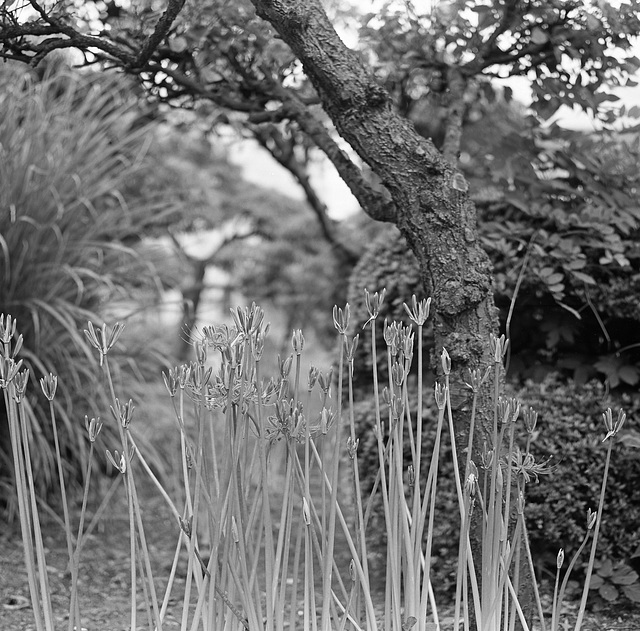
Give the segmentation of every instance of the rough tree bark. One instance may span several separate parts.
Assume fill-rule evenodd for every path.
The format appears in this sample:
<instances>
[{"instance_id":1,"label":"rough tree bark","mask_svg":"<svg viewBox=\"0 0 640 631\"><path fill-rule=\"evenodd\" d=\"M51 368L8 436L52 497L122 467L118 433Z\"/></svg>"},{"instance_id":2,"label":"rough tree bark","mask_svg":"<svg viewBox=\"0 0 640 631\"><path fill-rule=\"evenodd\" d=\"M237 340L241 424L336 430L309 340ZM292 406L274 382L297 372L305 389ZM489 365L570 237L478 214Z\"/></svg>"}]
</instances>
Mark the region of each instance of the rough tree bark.
<instances>
[{"instance_id":1,"label":"rough tree bark","mask_svg":"<svg viewBox=\"0 0 640 631\"><path fill-rule=\"evenodd\" d=\"M492 294L492 268L478 241L475 208L467 193L468 186L453 164L446 160L430 140L420 137L410 122L395 113L388 95L354 53L341 41L318 0L252 0L258 15L269 21L298 56L324 107L341 135L380 178L389 192L396 209L395 222L417 257L425 286L433 300L436 352L445 347L452 358L452 404L455 414L456 431L463 440L470 421L469 394L461 386L470 369L487 367L490 357L489 336L498 326ZM481 413L483 425L491 416L487 401Z\"/></svg>"},{"instance_id":2,"label":"rough tree bark","mask_svg":"<svg viewBox=\"0 0 640 631\"><path fill-rule=\"evenodd\" d=\"M445 347L451 358L451 402L458 449L467 446L471 416L471 392L463 386L471 369L485 370L491 363L490 335L497 332L497 315L492 292L492 266L478 239L475 207L468 194L468 184L455 166L462 128L462 100L465 79L458 70L452 78L452 98L442 155L431 141L420 136L409 122L394 112L388 95L354 53L341 41L318 0L252 0L258 14L270 22L299 58L325 109L340 134L379 177L389 192L396 211L395 222L417 257L425 290L432 298L436 355ZM491 444L493 409L491 397L485 389L478 401L476 428L480 438L474 442L474 459L477 463L484 436ZM472 548L477 559L480 552L479 537L472 535Z\"/></svg>"}]
</instances>

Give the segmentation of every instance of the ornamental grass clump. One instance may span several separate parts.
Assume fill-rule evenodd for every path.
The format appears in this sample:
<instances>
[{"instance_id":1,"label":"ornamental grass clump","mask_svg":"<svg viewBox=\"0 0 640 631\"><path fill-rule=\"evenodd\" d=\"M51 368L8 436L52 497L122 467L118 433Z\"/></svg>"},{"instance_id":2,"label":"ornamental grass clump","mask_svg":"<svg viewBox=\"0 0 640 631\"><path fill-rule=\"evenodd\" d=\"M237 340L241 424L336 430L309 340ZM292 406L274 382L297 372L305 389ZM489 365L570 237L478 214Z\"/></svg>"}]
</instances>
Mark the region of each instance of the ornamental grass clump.
<instances>
[{"instance_id":1,"label":"ornamental grass clump","mask_svg":"<svg viewBox=\"0 0 640 631\"><path fill-rule=\"evenodd\" d=\"M23 412L30 417L33 441L34 483L43 499L56 478L56 448L76 477L67 481L75 483L86 469L88 454L82 434L75 429L74 414L97 416L109 400L99 378L98 362L80 329L88 319L96 320L113 302L134 295L159 296L157 274L134 247L140 236L163 224L174 209L163 199L132 200L132 178L145 169L145 152L154 126L142 121L138 104L126 91L122 77L74 73L56 68L40 78L5 63L0 69L0 174L0 312L9 313L18 320L23 338L22 359L33 375L58 374L58 395L51 401L39 394L31 398ZM0 410L0 502L8 501L8 514L14 513L7 419ZM56 415L57 437L43 419L48 417L52 404ZM142 354L126 360L140 360Z\"/></svg>"},{"instance_id":2,"label":"ornamental grass clump","mask_svg":"<svg viewBox=\"0 0 640 631\"><path fill-rule=\"evenodd\" d=\"M96 352L112 402L103 419L117 429L106 455L125 486L129 519L131 629L136 629L139 605L145 611L151 628L161 629L176 593L179 560L186 559L187 571L181 594L180 629L316 630L353 629L406 631L448 628L487 631L531 629L536 614L541 628L555 630L568 624L562 608L563 594L577 555L561 583L564 552L558 553L558 573L552 615L545 617L535 581L524 516L527 483L549 470L528 451L537 416L517 400L499 396L507 339L491 338L492 364L467 376L474 418L464 445L456 444L450 395L451 359L444 348L440 356L442 378L434 386L437 411L435 446L427 454L422 447L422 429L409 407L408 376L415 353L420 373L423 369L422 330L429 316L430 302L414 300L406 309L415 327L384 322L388 380L381 384L374 361L371 380L376 402L374 432L378 450L378 473L368 498L360 485L358 454L360 439L355 427L352 374L360 336L349 333L350 307L334 308L333 320L341 342L337 375L311 367L305 377L301 362L305 341L301 330L293 331L291 355L278 359L275 375L264 375L263 353L269 327L259 306L232 310L233 324L204 327L194 345L196 360L169 370L163 375L179 440L179 484L168 491L157 478L130 430L135 423L134 404L118 397L112 376L111 351L123 327L89 324L85 334ZM11 441L30 592L38 631L53 629L51 599L32 476L29 444L30 420L24 413L27 376L17 356L21 342L12 317L1 318L0 384L10 420ZM172 565L161 592L152 571L139 487L141 476L149 477L174 518L176 546ZM438 519L459 519L459 535L455 601L438 603L431 583L434 536ZM376 496L382 497L386 543L385 584L375 585L370 569L371 511ZM450 442L458 504L455 515L440 515L436 509L443 443ZM76 538L68 543L73 585L69 613L69 629L87 624L80 611L77 580L86 505L84 501ZM607 465L596 512L590 512L582 552L592 534L589 568L593 566L604 501ZM477 432L475 418L480 395L493 396L493 419L487 436ZM385 291L367 296L372 356L377 357L375 327ZM604 415L609 463L614 439L625 420L622 411L615 422L609 409ZM102 423L85 419L91 447ZM41 381L47 398L56 396L53 375ZM581 629L588 590L586 586L574 630ZM535 613L523 606L522 594L535 594ZM418 380L418 420L427 394ZM521 422L528 437L521 446L517 439ZM77 527L66 514L66 531ZM138 586L143 586L144 601L138 602ZM345 396L331 397L334 387Z\"/></svg>"}]
</instances>

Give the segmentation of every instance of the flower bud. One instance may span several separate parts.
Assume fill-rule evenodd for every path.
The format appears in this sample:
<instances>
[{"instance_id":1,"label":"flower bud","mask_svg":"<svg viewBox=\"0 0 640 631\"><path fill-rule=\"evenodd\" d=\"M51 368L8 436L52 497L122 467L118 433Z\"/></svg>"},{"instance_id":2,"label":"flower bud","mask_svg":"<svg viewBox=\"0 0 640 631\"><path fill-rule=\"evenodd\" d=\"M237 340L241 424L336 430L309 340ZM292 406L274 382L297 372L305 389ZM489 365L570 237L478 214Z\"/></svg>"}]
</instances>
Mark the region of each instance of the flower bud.
<instances>
[{"instance_id":1,"label":"flower bud","mask_svg":"<svg viewBox=\"0 0 640 631\"><path fill-rule=\"evenodd\" d=\"M292 346L294 351L296 355L300 355L303 349L304 345L304 337L301 329L295 329L292 333Z\"/></svg>"},{"instance_id":2,"label":"flower bud","mask_svg":"<svg viewBox=\"0 0 640 631\"><path fill-rule=\"evenodd\" d=\"M302 500L303 506L302 511L303 509L303 518L306 526L310 526L311 524L311 520L308 502L306 497L303 497Z\"/></svg>"},{"instance_id":3,"label":"flower bud","mask_svg":"<svg viewBox=\"0 0 640 631\"><path fill-rule=\"evenodd\" d=\"M314 366L310 366L308 374L308 391L310 392L314 387L318 379L319 375L319 369Z\"/></svg>"},{"instance_id":4,"label":"flower bud","mask_svg":"<svg viewBox=\"0 0 640 631\"><path fill-rule=\"evenodd\" d=\"M16 374L14 380L14 389L15 387L14 397L17 403L21 402L24 396L26 389L30 372L28 368L25 369L17 373Z\"/></svg>"},{"instance_id":5,"label":"flower bud","mask_svg":"<svg viewBox=\"0 0 640 631\"><path fill-rule=\"evenodd\" d=\"M381 307L383 303L386 292L386 289L383 288L379 295L377 291L371 296L365 287L365 302L367 310L369 314L369 318L362 327L365 328L367 324L377 318Z\"/></svg>"},{"instance_id":6,"label":"flower bud","mask_svg":"<svg viewBox=\"0 0 640 631\"><path fill-rule=\"evenodd\" d=\"M399 362L395 362L392 366L391 370L392 378L393 382L396 386L401 387L404 381L405 377L405 373L404 368Z\"/></svg>"},{"instance_id":7,"label":"flower bud","mask_svg":"<svg viewBox=\"0 0 640 631\"><path fill-rule=\"evenodd\" d=\"M451 370L451 359L446 349L443 347L441 355L441 362L443 371L445 375L449 375Z\"/></svg>"},{"instance_id":8,"label":"flower bud","mask_svg":"<svg viewBox=\"0 0 640 631\"><path fill-rule=\"evenodd\" d=\"M410 309L405 302L403 305L405 310L412 321L419 326L423 326L429 316L431 298L424 299L418 302L415 293L412 297L412 308Z\"/></svg>"},{"instance_id":9,"label":"flower bud","mask_svg":"<svg viewBox=\"0 0 640 631\"><path fill-rule=\"evenodd\" d=\"M101 422L100 417L93 417L89 420L88 416L85 414L85 426L88 433L90 442L93 443L95 442L102 428L103 423Z\"/></svg>"},{"instance_id":10,"label":"flower bud","mask_svg":"<svg viewBox=\"0 0 640 631\"><path fill-rule=\"evenodd\" d=\"M348 328L350 316L350 308L348 302L344 309L338 308L336 304L333 309L333 319L334 325L337 330L341 335L345 335Z\"/></svg>"},{"instance_id":11,"label":"flower bud","mask_svg":"<svg viewBox=\"0 0 640 631\"><path fill-rule=\"evenodd\" d=\"M439 410L443 410L445 406L446 402L446 387L439 383L435 383L435 397L437 406Z\"/></svg>"},{"instance_id":12,"label":"flower bud","mask_svg":"<svg viewBox=\"0 0 640 631\"><path fill-rule=\"evenodd\" d=\"M590 507L587 511L587 530L591 530L595 524L597 517L597 513L593 511L592 511Z\"/></svg>"}]
</instances>

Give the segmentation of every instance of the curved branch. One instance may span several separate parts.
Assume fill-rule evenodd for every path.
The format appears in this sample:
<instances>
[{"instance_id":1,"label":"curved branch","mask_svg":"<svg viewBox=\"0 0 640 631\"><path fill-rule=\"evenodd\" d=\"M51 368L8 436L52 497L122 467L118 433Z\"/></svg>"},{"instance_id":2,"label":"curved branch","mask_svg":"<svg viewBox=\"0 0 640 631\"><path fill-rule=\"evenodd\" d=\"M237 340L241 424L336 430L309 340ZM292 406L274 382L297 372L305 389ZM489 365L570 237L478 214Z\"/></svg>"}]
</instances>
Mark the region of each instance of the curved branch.
<instances>
[{"instance_id":1,"label":"curved branch","mask_svg":"<svg viewBox=\"0 0 640 631\"><path fill-rule=\"evenodd\" d=\"M420 137L409 121L399 116L393 109L389 95L364 67L360 58L341 41L318 0L252 0L258 15L269 21L280 33L301 61L326 110L340 134L372 168L392 194L406 189L407 182L428 173L443 175L448 169L444 160L431 141ZM301 113L296 118L303 130L311 135L315 142L327 144L327 133L319 134L314 119ZM335 164L352 173L358 169L337 146L324 151ZM398 147L403 146L402 152L380 151L381 147ZM341 173L346 182L351 179Z\"/></svg>"},{"instance_id":2,"label":"curved branch","mask_svg":"<svg viewBox=\"0 0 640 631\"><path fill-rule=\"evenodd\" d=\"M338 144L332 137L328 130L309 109L306 105L300 102L296 96L281 87L277 92L290 119L295 121L320 150L327 156L366 214L375 220L394 223L397 219L397 210L388 190L375 191L366 180L360 168Z\"/></svg>"},{"instance_id":3,"label":"curved branch","mask_svg":"<svg viewBox=\"0 0 640 631\"><path fill-rule=\"evenodd\" d=\"M318 195L311 182L305 166L297 159L293 150L293 141L289 143L279 134L278 130L272 127L253 127L251 131L258 142L271 154L274 159L291 173L304 191L308 204L317 217L321 231L324 237L341 259L353 267L359 258L358 254L351 249L338 238L335 221L328 216L328 208Z\"/></svg>"},{"instance_id":4,"label":"curved branch","mask_svg":"<svg viewBox=\"0 0 640 631\"><path fill-rule=\"evenodd\" d=\"M175 20L182 9L186 0L168 0L168 7L159 19L153 32L143 44L135 61L136 68L145 66L156 49L168 33Z\"/></svg>"},{"instance_id":5,"label":"curved branch","mask_svg":"<svg viewBox=\"0 0 640 631\"><path fill-rule=\"evenodd\" d=\"M497 26L481 47L478 55L479 59L484 59L494 51L499 50L496 45L498 37L506 32L511 26L513 19L517 14L516 10L521 0L507 0L505 3L504 10Z\"/></svg>"}]
</instances>

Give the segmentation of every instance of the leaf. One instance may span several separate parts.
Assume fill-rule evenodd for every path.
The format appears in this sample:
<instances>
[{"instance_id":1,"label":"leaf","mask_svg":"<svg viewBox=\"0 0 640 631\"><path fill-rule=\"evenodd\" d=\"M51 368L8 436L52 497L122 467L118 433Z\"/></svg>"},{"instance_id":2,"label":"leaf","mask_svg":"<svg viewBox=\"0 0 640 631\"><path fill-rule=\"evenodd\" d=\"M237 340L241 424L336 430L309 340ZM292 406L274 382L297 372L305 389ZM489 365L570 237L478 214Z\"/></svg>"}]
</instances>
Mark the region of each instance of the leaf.
<instances>
[{"instance_id":1,"label":"leaf","mask_svg":"<svg viewBox=\"0 0 640 631\"><path fill-rule=\"evenodd\" d=\"M556 285L561 282L564 278L564 275L561 273L553 273L545 278L545 282L549 285Z\"/></svg>"},{"instance_id":2,"label":"leaf","mask_svg":"<svg viewBox=\"0 0 640 631\"><path fill-rule=\"evenodd\" d=\"M506 196L505 197L505 201L525 213L529 215L530 209L528 202L522 197L518 196L515 194L511 194Z\"/></svg>"},{"instance_id":3,"label":"leaf","mask_svg":"<svg viewBox=\"0 0 640 631\"><path fill-rule=\"evenodd\" d=\"M186 38L182 36L178 36L173 38L169 40L169 46L173 52L179 53L185 51L188 47L188 42Z\"/></svg>"},{"instance_id":4,"label":"leaf","mask_svg":"<svg viewBox=\"0 0 640 631\"><path fill-rule=\"evenodd\" d=\"M595 95L595 99L598 104L605 102L610 101L614 102L620 100L620 97L616 95L607 93L599 93Z\"/></svg>"},{"instance_id":5,"label":"leaf","mask_svg":"<svg viewBox=\"0 0 640 631\"><path fill-rule=\"evenodd\" d=\"M534 44L538 45L542 45L549 41L549 35L539 27L536 26L532 29L531 34L531 40Z\"/></svg>"},{"instance_id":6,"label":"leaf","mask_svg":"<svg viewBox=\"0 0 640 631\"><path fill-rule=\"evenodd\" d=\"M611 578L612 582L618 585L630 585L638 581L639 576L632 568L625 564L621 564L616 570Z\"/></svg>"},{"instance_id":7,"label":"leaf","mask_svg":"<svg viewBox=\"0 0 640 631\"><path fill-rule=\"evenodd\" d=\"M613 564L611 559L606 558L602 563L600 567L597 571L598 575L602 577L608 577L612 576L613 572Z\"/></svg>"},{"instance_id":8,"label":"leaf","mask_svg":"<svg viewBox=\"0 0 640 631\"><path fill-rule=\"evenodd\" d=\"M640 379L640 374L634 366L626 365L619 368L618 374L621 380L625 383L632 385L636 385Z\"/></svg>"},{"instance_id":9,"label":"leaf","mask_svg":"<svg viewBox=\"0 0 640 631\"><path fill-rule=\"evenodd\" d=\"M576 270L583 269L587 264L586 258L578 258L568 262L564 267L570 270Z\"/></svg>"},{"instance_id":10,"label":"leaf","mask_svg":"<svg viewBox=\"0 0 640 631\"><path fill-rule=\"evenodd\" d=\"M588 29L592 31L599 31L602 27L602 22L598 18L591 14L587 14L585 20L586 18L586 24Z\"/></svg>"},{"instance_id":11,"label":"leaf","mask_svg":"<svg viewBox=\"0 0 640 631\"><path fill-rule=\"evenodd\" d=\"M604 583L604 579L598 575L594 573L591 577L589 585L589 589L597 589L601 587Z\"/></svg>"},{"instance_id":12,"label":"leaf","mask_svg":"<svg viewBox=\"0 0 640 631\"><path fill-rule=\"evenodd\" d=\"M599 588L598 592L601 597L609 602L615 601L619 596L619 592L614 586L609 583L605 583Z\"/></svg>"},{"instance_id":13,"label":"leaf","mask_svg":"<svg viewBox=\"0 0 640 631\"><path fill-rule=\"evenodd\" d=\"M575 270L571 270L572 276L576 279L590 285L595 285L596 281L589 275Z\"/></svg>"},{"instance_id":14,"label":"leaf","mask_svg":"<svg viewBox=\"0 0 640 631\"><path fill-rule=\"evenodd\" d=\"M640 584L634 583L635 584L624 586L622 587L622 591L628 599L636 603L640 603Z\"/></svg>"},{"instance_id":15,"label":"leaf","mask_svg":"<svg viewBox=\"0 0 640 631\"><path fill-rule=\"evenodd\" d=\"M619 441L627 447L640 448L640 432L633 430L625 430L619 435ZM637 552L640 552L640 546Z\"/></svg>"}]
</instances>

